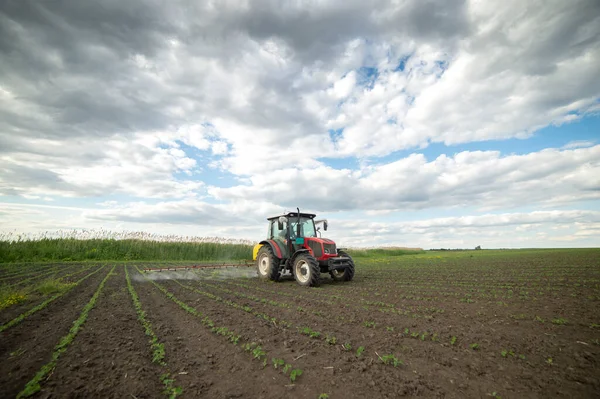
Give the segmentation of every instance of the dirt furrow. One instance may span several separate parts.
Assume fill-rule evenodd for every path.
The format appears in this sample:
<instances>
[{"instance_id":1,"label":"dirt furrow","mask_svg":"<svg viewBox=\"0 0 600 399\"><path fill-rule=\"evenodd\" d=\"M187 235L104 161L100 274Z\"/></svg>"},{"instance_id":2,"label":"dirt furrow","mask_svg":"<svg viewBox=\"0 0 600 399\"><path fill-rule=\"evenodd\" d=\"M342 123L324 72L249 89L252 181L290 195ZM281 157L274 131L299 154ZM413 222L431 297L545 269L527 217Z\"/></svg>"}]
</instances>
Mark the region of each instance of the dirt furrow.
<instances>
[{"instance_id":1,"label":"dirt furrow","mask_svg":"<svg viewBox=\"0 0 600 399\"><path fill-rule=\"evenodd\" d=\"M337 397L365 397L407 389L426 396L434 394L437 389L436 383L423 381L420 376L416 376L407 369L383 365L377 359L376 355L371 351L372 357L365 355L358 360L352 351L344 351L340 345L331 345L320 339L315 339L299 333L296 329L279 328L240 309L232 308L186 289L173 282L165 282L169 290L186 302L207 313L217 324L217 320L226 325L242 325L251 340L259 340L267 348L278 348L286 359L291 357L299 359L293 365L304 370L303 381L309 380L318 387L319 392L331 392ZM299 325L303 322L301 318L293 321L294 325ZM315 390L314 395L320 395Z\"/></svg>"},{"instance_id":2,"label":"dirt furrow","mask_svg":"<svg viewBox=\"0 0 600 399\"><path fill-rule=\"evenodd\" d=\"M183 397L192 398L204 397L209 398L280 398L290 395L289 380L269 367L264 369L258 361L252 361L248 353L243 351L239 345L235 346L223 337L214 334L202 324L199 318L187 313L141 276L133 273L134 286L147 313L148 318L161 342L164 343L167 363L176 379L176 385L183 387ZM240 327L236 322L227 326L236 329Z\"/></svg>"},{"instance_id":3,"label":"dirt furrow","mask_svg":"<svg viewBox=\"0 0 600 399\"><path fill-rule=\"evenodd\" d=\"M43 365L49 361L54 347L63 336L67 334L74 320L76 320L83 307L89 300L108 271L106 269L96 274L45 308L27 318L17 325L1 333L0 346L0 385L4 397L14 397Z\"/></svg>"},{"instance_id":4,"label":"dirt furrow","mask_svg":"<svg viewBox=\"0 0 600 399\"><path fill-rule=\"evenodd\" d=\"M40 395L50 397L76 397L87 398L91 397L114 398L134 397L139 398L153 398L161 396L162 386L158 378L163 371L161 367L152 363L152 355L142 327L137 320L137 316L127 290L123 266L118 266L115 270L114 275L109 278L86 322L85 327L77 336L67 351L59 360L53 373L43 387Z\"/></svg>"},{"instance_id":5,"label":"dirt furrow","mask_svg":"<svg viewBox=\"0 0 600 399\"><path fill-rule=\"evenodd\" d=\"M42 303L54 294L41 295L39 292L33 292L27 295L27 299L23 302L13 305L0 311L0 325L7 323L21 314L29 310ZM99 268L103 266L96 265L92 268L86 270L85 274L78 274L76 278L78 280L82 278L86 275ZM74 282L73 280L69 279L70 280Z\"/></svg>"}]
</instances>

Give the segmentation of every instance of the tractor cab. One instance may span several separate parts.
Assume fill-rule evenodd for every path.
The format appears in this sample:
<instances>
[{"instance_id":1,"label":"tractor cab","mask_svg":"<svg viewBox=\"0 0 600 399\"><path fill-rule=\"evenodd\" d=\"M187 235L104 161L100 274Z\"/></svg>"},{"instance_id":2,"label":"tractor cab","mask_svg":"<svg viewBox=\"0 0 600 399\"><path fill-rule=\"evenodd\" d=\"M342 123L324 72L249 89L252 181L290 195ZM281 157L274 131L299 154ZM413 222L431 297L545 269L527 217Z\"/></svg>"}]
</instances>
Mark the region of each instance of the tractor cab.
<instances>
[{"instance_id":1,"label":"tractor cab","mask_svg":"<svg viewBox=\"0 0 600 399\"><path fill-rule=\"evenodd\" d=\"M301 285L318 285L320 281L320 273L330 273L333 279L337 281L350 281L354 274L354 264L350 256L343 251L337 249L334 241L321 237L321 228L326 232L328 225L327 219L315 221L316 214L302 213L298 211L268 218L268 223L267 239L261 242L255 246L253 255L257 262L258 275L266 279L278 280L282 272L290 271Z\"/></svg>"}]
</instances>

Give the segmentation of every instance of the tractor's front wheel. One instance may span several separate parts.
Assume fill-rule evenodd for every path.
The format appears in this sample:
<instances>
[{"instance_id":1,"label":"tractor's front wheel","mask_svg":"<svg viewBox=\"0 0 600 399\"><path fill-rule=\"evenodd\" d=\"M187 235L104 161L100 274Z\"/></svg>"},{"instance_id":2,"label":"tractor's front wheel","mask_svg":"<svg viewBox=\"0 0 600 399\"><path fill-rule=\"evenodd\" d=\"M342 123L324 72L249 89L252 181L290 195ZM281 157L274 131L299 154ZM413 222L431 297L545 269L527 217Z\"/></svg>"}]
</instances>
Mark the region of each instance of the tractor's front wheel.
<instances>
[{"instance_id":1,"label":"tractor's front wheel","mask_svg":"<svg viewBox=\"0 0 600 399\"><path fill-rule=\"evenodd\" d=\"M354 263L352 259L346 252L342 251L338 251L338 255L350 258L350 265L343 270L333 270L329 273L334 281L350 281L353 279L355 271L355 267Z\"/></svg>"},{"instance_id":2,"label":"tractor's front wheel","mask_svg":"<svg viewBox=\"0 0 600 399\"><path fill-rule=\"evenodd\" d=\"M259 277L264 280L278 281L280 276L279 266L280 260L275 256L271 247L267 245L263 245L259 250L257 256L257 269Z\"/></svg>"},{"instance_id":3,"label":"tractor's front wheel","mask_svg":"<svg viewBox=\"0 0 600 399\"><path fill-rule=\"evenodd\" d=\"M297 256L294 261L293 268L295 278L298 284L311 287L320 285L320 269L319 265L317 261L314 257L309 254L305 253Z\"/></svg>"}]
</instances>

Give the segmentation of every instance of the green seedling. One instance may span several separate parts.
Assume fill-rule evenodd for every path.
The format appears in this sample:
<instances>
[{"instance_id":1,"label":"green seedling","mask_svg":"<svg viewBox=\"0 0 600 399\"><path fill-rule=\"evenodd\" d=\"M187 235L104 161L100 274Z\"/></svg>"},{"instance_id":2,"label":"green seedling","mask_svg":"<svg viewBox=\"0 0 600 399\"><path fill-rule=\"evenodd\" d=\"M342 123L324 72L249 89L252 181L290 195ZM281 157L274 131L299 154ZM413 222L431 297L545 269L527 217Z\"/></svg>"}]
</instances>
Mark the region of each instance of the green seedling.
<instances>
[{"instance_id":1,"label":"green seedling","mask_svg":"<svg viewBox=\"0 0 600 399\"><path fill-rule=\"evenodd\" d=\"M276 369L280 368L279 367L284 365L285 363L284 359L276 358L272 358L273 367Z\"/></svg>"},{"instance_id":2,"label":"green seedling","mask_svg":"<svg viewBox=\"0 0 600 399\"><path fill-rule=\"evenodd\" d=\"M450 342L451 345L455 345L456 341L457 341L457 337L456 336L452 336Z\"/></svg>"},{"instance_id":3,"label":"green seedling","mask_svg":"<svg viewBox=\"0 0 600 399\"><path fill-rule=\"evenodd\" d=\"M295 369L291 371L290 376L290 380L293 384L294 383L298 376L302 375L303 371L300 369Z\"/></svg>"},{"instance_id":4,"label":"green seedling","mask_svg":"<svg viewBox=\"0 0 600 399\"><path fill-rule=\"evenodd\" d=\"M361 346L357 349L356 354L356 356L358 357L362 357L361 356L365 349L363 346Z\"/></svg>"},{"instance_id":5,"label":"green seedling","mask_svg":"<svg viewBox=\"0 0 600 399\"><path fill-rule=\"evenodd\" d=\"M563 318L556 318L552 320L552 323L558 325L563 325L567 324L567 320Z\"/></svg>"},{"instance_id":6,"label":"green seedling","mask_svg":"<svg viewBox=\"0 0 600 399\"><path fill-rule=\"evenodd\" d=\"M480 346L478 345L480 344L474 343L470 345L470 348L474 350L478 350Z\"/></svg>"},{"instance_id":7,"label":"green seedling","mask_svg":"<svg viewBox=\"0 0 600 399\"><path fill-rule=\"evenodd\" d=\"M285 365L282 370L284 374L288 374L287 373L291 368L292 366L289 364L285 364Z\"/></svg>"},{"instance_id":8,"label":"green seedling","mask_svg":"<svg viewBox=\"0 0 600 399\"><path fill-rule=\"evenodd\" d=\"M381 356L380 359L384 364L391 364L395 367L404 363L398 359L392 354Z\"/></svg>"},{"instance_id":9,"label":"green seedling","mask_svg":"<svg viewBox=\"0 0 600 399\"><path fill-rule=\"evenodd\" d=\"M335 336L331 336L327 335L326 340L327 343L331 345L335 345L337 342L337 340Z\"/></svg>"},{"instance_id":10,"label":"green seedling","mask_svg":"<svg viewBox=\"0 0 600 399\"><path fill-rule=\"evenodd\" d=\"M263 349L259 346L255 347L252 352L254 358L259 360L264 356L266 355L266 352L262 350Z\"/></svg>"},{"instance_id":11,"label":"green seedling","mask_svg":"<svg viewBox=\"0 0 600 399\"><path fill-rule=\"evenodd\" d=\"M326 393L321 393L318 398L319 399L329 399L329 395Z\"/></svg>"}]
</instances>

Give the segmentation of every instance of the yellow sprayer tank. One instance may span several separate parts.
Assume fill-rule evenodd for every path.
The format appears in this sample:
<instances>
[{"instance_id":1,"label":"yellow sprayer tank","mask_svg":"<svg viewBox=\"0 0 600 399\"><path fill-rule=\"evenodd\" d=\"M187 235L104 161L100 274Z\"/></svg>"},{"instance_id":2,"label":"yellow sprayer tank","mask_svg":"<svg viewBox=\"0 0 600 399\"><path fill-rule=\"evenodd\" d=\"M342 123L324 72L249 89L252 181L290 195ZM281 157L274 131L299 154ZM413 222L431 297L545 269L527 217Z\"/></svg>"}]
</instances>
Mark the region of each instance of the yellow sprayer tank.
<instances>
[{"instance_id":1,"label":"yellow sprayer tank","mask_svg":"<svg viewBox=\"0 0 600 399\"><path fill-rule=\"evenodd\" d=\"M252 260L256 260L258 251L259 251L263 244L256 244L253 249L253 255Z\"/></svg>"}]
</instances>

